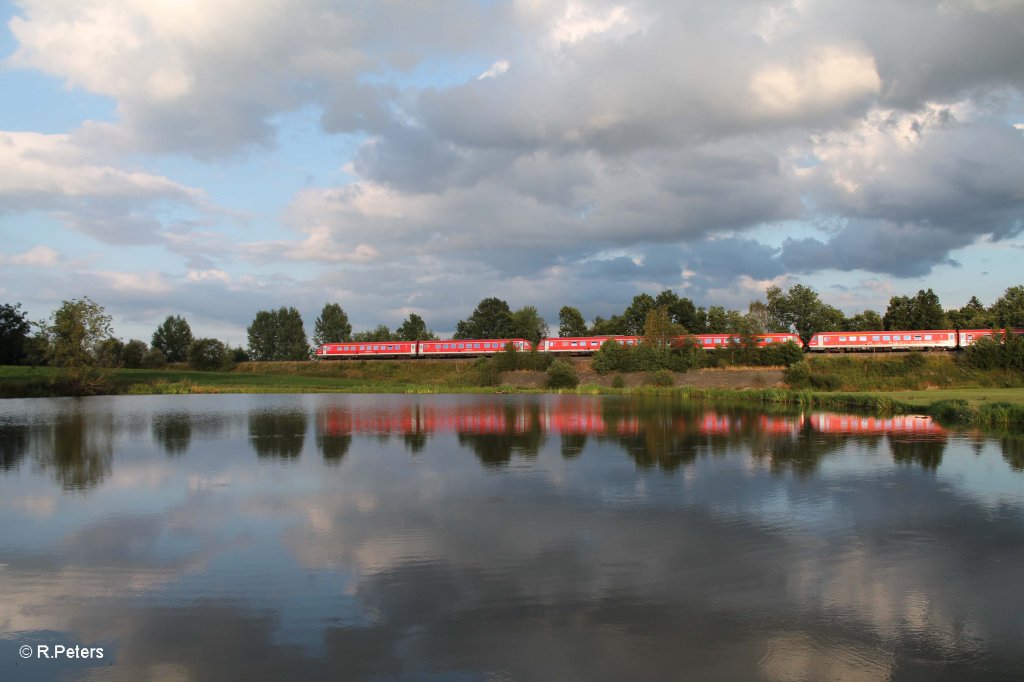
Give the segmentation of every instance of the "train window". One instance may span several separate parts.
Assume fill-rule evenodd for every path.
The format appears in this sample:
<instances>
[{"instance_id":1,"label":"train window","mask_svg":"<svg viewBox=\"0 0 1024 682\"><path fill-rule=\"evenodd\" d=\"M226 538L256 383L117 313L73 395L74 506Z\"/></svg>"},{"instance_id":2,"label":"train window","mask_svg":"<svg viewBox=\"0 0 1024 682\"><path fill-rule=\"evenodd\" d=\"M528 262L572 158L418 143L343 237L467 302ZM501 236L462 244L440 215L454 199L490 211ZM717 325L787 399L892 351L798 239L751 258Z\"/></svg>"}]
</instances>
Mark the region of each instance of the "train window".
<instances>
[{"instance_id":1,"label":"train window","mask_svg":"<svg viewBox=\"0 0 1024 682\"><path fill-rule=\"evenodd\" d=\"M590 346L597 346L599 342L591 340L589 343Z\"/></svg>"},{"instance_id":2,"label":"train window","mask_svg":"<svg viewBox=\"0 0 1024 682\"><path fill-rule=\"evenodd\" d=\"M865 342L867 341L867 337L865 336L860 336L859 339L861 342Z\"/></svg>"},{"instance_id":3,"label":"train window","mask_svg":"<svg viewBox=\"0 0 1024 682\"><path fill-rule=\"evenodd\" d=\"M772 343L773 341L774 340L770 337L765 337L764 340L765 343Z\"/></svg>"},{"instance_id":4,"label":"train window","mask_svg":"<svg viewBox=\"0 0 1024 682\"><path fill-rule=\"evenodd\" d=\"M722 343L722 339L720 338L715 338L714 340L714 344L719 345Z\"/></svg>"},{"instance_id":5,"label":"train window","mask_svg":"<svg viewBox=\"0 0 1024 682\"><path fill-rule=\"evenodd\" d=\"M882 338L882 340L887 341L891 341L891 335L883 335Z\"/></svg>"},{"instance_id":6,"label":"train window","mask_svg":"<svg viewBox=\"0 0 1024 682\"><path fill-rule=\"evenodd\" d=\"M909 335L904 335L902 339L908 341L911 340L911 336Z\"/></svg>"},{"instance_id":7,"label":"train window","mask_svg":"<svg viewBox=\"0 0 1024 682\"><path fill-rule=\"evenodd\" d=\"M925 340L932 340L932 335L928 334L927 334L923 336Z\"/></svg>"},{"instance_id":8,"label":"train window","mask_svg":"<svg viewBox=\"0 0 1024 682\"><path fill-rule=\"evenodd\" d=\"M571 346L573 347L577 347L578 343L576 341L572 341L574 342L571 342Z\"/></svg>"},{"instance_id":9,"label":"train window","mask_svg":"<svg viewBox=\"0 0 1024 682\"><path fill-rule=\"evenodd\" d=\"M919 341L922 340L922 339L921 335L914 335L914 339L915 341Z\"/></svg>"},{"instance_id":10,"label":"train window","mask_svg":"<svg viewBox=\"0 0 1024 682\"><path fill-rule=\"evenodd\" d=\"M466 345L462 343L460 343L456 345L458 349L463 349L465 346Z\"/></svg>"},{"instance_id":11,"label":"train window","mask_svg":"<svg viewBox=\"0 0 1024 682\"><path fill-rule=\"evenodd\" d=\"M474 344L473 343L473 348L480 348L480 344L478 343Z\"/></svg>"},{"instance_id":12,"label":"train window","mask_svg":"<svg viewBox=\"0 0 1024 682\"><path fill-rule=\"evenodd\" d=\"M872 335L872 341L874 341L876 342L880 340L880 336L878 335Z\"/></svg>"},{"instance_id":13,"label":"train window","mask_svg":"<svg viewBox=\"0 0 1024 682\"><path fill-rule=\"evenodd\" d=\"M839 339L840 342L846 342L847 340L846 336L840 336Z\"/></svg>"}]
</instances>

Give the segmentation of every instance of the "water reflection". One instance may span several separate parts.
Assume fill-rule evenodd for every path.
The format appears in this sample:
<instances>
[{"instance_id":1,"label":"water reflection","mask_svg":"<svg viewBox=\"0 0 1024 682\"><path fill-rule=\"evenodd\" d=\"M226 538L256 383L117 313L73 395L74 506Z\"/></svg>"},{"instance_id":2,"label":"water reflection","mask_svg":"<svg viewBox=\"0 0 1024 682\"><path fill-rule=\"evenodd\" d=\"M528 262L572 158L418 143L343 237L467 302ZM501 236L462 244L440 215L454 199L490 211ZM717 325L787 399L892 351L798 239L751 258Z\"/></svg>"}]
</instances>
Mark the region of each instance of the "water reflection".
<instances>
[{"instance_id":1,"label":"water reflection","mask_svg":"<svg viewBox=\"0 0 1024 682\"><path fill-rule=\"evenodd\" d=\"M251 412L249 416L249 441L255 450L258 456L288 459L299 457L303 448L307 423L306 413L296 409L277 410L259 409ZM333 452L343 454L335 446Z\"/></svg>"},{"instance_id":2,"label":"water reflection","mask_svg":"<svg viewBox=\"0 0 1024 682\"><path fill-rule=\"evenodd\" d=\"M168 455L179 455L186 451L189 447L192 435L192 418L190 413L181 411L177 412L163 413L153 416L152 431L154 439L160 444Z\"/></svg>"},{"instance_id":3,"label":"water reflection","mask_svg":"<svg viewBox=\"0 0 1024 682\"><path fill-rule=\"evenodd\" d=\"M16 469L27 452L29 442L28 429L25 425L13 424L0 424L0 470L9 470Z\"/></svg>"},{"instance_id":4,"label":"water reflection","mask_svg":"<svg viewBox=\"0 0 1024 682\"><path fill-rule=\"evenodd\" d=\"M721 409L657 399L603 399L562 395L545 402L515 401L443 404L400 404L369 410L348 406L335 406L321 410L317 416L317 442L322 452L329 439L359 434L373 435L384 441L391 435L401 435L406 448L413 453L421 452L434 434L454 432L460 445L471 450L486 467L504 467L515 457L535 457L549 435L559 436L563 458L573 458L583 453L589 438L619 446L641 469L654 468L671 472L704 454L718 455L748 447L756 458L767 461L773 470L811 474L823 458L853 441L873 450L888 436L894 461L919 463L923 468L934 469L940 464L947 431L926 416L901 416L888 418L858 417L819 412L770 414L741 409Z\"/></svg>"},{"instance_id":5,"label":"water reflection","mask_svg":"<svg viewBox=\"0 0 1024 682\"><path fill-rule=\"evenodd\" d=\"M951 434L927 420L716 408L673 401L565 396L237 396L216 400L172 396L145 401L113 399L0 407L0 679L441 679L1012 679L1021 668L1019 604L1011 597L1024 551L1024 473L1013 465L1021 440ZM23 668L13 646L57 641L109 647L112 659L100 667ZM287 460L287 467L255 461L254 454ZM92 486L102 494L68 494Z\"/></svg>"},{"instance_id":6,"label":"water reflection","mask_svg":"<svg viewBox=\"0 0 1024 682\"><path fill-rule=\"evenodd\" d=\"M32 446L36 464L41 470L50 472L63 488L69 490L85 490L97 487L111 472L115 428L113 416L109 414L89 414L75 410L58 414L51 424L41 426L32 430Z\"/></svg>"}]
</instances>

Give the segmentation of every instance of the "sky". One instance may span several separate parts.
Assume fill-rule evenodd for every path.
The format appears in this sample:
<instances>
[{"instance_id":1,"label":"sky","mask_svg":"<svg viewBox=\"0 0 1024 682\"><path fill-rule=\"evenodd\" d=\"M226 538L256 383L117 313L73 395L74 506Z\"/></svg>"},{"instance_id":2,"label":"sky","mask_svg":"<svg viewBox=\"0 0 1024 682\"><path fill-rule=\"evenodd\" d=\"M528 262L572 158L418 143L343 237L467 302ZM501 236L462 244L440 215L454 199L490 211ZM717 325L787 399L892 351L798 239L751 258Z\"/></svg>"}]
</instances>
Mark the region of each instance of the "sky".
<instances>
[{"instance_id":1,"label":"sky","mask_svg":"<svg viewBox=\"0 0 1024 682\"><path fill-rule=\"evenodd\" d=\"M398 325L413 312L444 336L486 296L537 307L555 332L559 307L574 305L589 319L621 312L635 294L669 288L701 305L745 308L771 286L809 285L848 315L868 308L884 311L890 297L932 287L948 309L977 295L987 306L1024 276L1024 0L592 0L292 0L286 3L263 0L0 0L0 302L20 303L33 320L45 319L62 301L89 295L112 315L117 336L147 340L166 315L184 315L195 334L245 345L246 327L260 309L298 307L309 331L325 302L341 303L356 330Z\"/></svg>"}]
</instances>

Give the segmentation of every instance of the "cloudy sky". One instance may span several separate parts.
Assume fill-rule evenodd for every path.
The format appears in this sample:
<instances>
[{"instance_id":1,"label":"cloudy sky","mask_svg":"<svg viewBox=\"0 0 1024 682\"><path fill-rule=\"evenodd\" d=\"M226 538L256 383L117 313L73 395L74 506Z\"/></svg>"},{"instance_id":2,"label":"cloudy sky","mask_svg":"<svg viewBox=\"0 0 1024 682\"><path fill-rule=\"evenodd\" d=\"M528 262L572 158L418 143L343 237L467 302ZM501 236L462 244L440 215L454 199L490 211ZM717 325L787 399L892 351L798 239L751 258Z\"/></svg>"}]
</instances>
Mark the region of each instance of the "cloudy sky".
<instances>
[{"instance_id":1,"label":"cloudy sky","mask_svg":"<svg viewBox=\"0 0 1024 682\"><path fill-rule=\"evenodd\" d=\"M588 318L619 312L635 293L671 288L701 305L743 307L770 285L808 284L846 312L884 308L890 296L932 286L948 308L977 295L987 304L1024 279L1024 0L349 0L217 0L0 0L0 302L21 302L34 320L46 317L61 300L87 295L108 308L120 336L146 339L167 314L184 314L196 334L244 344L245 327L259 310L288 304L301 310L309 328L325 302L341 302L357 329L397 324L412 311L445 334L485 296L500 296L516 308L534 304L555 328L561 305L577 305Z\"/></svg>"}]
</instances>

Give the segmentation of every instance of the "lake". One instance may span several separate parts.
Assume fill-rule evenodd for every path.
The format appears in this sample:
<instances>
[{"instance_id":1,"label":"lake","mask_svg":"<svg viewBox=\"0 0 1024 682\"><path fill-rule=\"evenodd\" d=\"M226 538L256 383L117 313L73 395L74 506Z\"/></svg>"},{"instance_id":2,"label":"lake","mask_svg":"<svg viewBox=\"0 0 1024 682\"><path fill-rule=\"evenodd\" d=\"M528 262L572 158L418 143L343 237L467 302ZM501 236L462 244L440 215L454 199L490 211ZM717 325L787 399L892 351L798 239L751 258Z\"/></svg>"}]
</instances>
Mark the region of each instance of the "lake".
<instances>
[{"instance_id":1,"label":"lake","mask_svg":"<svg viewBox=\"0 0 1024 682\"><path fill-rule=\"evenodd\" d=\"M0 400L0 679L7 680L863 680L1020 680L1024 664L1024 438L951 432L923 417L882 418L693 405L666 398L496 395L201 395Z\"/></svg>"}]
</instances>

